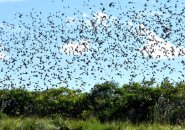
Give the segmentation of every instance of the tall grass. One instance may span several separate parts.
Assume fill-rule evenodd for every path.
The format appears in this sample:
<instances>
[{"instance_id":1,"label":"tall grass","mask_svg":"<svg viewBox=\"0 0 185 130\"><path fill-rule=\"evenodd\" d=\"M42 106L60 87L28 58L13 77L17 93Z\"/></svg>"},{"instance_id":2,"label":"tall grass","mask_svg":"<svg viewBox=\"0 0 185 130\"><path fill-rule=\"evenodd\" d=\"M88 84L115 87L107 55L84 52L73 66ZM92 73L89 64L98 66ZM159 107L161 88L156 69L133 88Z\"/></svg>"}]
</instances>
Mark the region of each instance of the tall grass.
<instances>
[{"instance_id":1,"label":"tall grass","mask_svg":"<svg viewBox=\"0 0 185 130\"><path fill-rule=\"evenodd\" d=\"M14 118L6 117L8 118L4 118L0 120L0 130L55 130L58 128L53 124L52 124L50 119L45 118L41 119L35 117L29 118Z\"/></svg>"},{"instance_id":2,"label":"tall grass","mask_svg":"<svg viewBox=\"0 0 185 130\"><path fill-rule=\"evenodd\" d=\"M0 119L0 130L185 130L185 124L180 126L174 125L174 126L166 124L136 124L134 125L129 122L112 122L102 123L96 119L93 118L85 121L81 120L63 119L63 118L59 116L54 116L56 117L44 118L39 118L35 117L25 118L18 117L16 118L8 117L4 117Z\"/></svg>"}]
</instances>

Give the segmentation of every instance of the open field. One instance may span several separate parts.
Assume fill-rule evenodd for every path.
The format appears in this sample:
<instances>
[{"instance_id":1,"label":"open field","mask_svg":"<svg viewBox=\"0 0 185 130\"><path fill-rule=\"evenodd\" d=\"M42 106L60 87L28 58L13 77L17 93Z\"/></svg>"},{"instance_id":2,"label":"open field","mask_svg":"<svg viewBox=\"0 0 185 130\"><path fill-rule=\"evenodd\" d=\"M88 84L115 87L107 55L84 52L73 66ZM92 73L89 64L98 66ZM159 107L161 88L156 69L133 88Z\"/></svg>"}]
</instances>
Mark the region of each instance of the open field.
<instances>
[{"instance_id":1,"label":"open field","mask_svg":"<svg viewBox=\"0 0 185 130\"><path fill-rule=\"evenodd\" d=\"M135 125L128 122L118 122L104 123L100 123L98 120L94 119L90 119L85 121L79 120L74 120L64 119L58 116L57 117L43 118L32 117L28 118L23 118L19 117L15 118L5 117L1 118L0 123L0 130L185 130L185 124L179 125L174 125L174 126L166 124L139 124Z\"/></svg>"}]
</instances>

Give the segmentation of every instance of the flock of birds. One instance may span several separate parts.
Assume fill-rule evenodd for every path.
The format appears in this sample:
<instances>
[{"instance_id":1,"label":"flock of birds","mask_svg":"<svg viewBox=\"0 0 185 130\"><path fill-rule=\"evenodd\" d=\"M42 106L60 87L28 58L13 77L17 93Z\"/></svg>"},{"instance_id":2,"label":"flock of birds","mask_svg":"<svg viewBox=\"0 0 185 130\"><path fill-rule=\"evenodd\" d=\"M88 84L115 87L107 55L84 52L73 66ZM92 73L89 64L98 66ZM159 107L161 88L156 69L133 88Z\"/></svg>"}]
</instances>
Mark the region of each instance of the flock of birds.
<instances>
[{"instance_id":1,"label":"flock of birds","mask_svg":"<svg viewBox=\"0 0 185 130\"><path fill-rule=\"evenodd\" d=\"M185 7L177 14L173 8L172 4L168 6L171 0L161 3L156 0L152 6L156 8L155 13L148 9L151 4L150 0L146 0L143 4L142 10L136 9L135 1L128 1L126 5L122 5L120 1L110 2L107 6L100 2L100 5L91 5L87 3L90 1L85 1L84 5L89 7L92 13L85 17L80 16L82 13L79 9L74 12L75 17L71 18L67 16L65 11L66 7L63 7L62 11L58 11L55 13L48 14L47 19L43 13L33 9L29 14L18 13L14 15L18 24L13 24L3 21L0 27L0 70L1 74L0 81L0 87L10 88L15 87L33 87L36 89L43 89L64 84L69 85L73 82L79 83L79 86L83 86L90 85L90 81L94 80L99 81L113 80L117 81L116 78L124 79L129 77L130 82L134 81L139 76L144 78L150 76L155 79L158 73L168 73L167 75L179 74L179 81L184 79L185 60L181 57L185 56L185 50L182 43L185 37L184 25L185 15ZM111 14L111 10L117 10L118 14L115 16ZM177 68L171 63L177 62L182 68ZM177 8L184 3L176 2L174 8ZM94 11L95 6L100 7L100 11ZM181 55L180 61L176 60Z\"/></svg>"}]
</instances>

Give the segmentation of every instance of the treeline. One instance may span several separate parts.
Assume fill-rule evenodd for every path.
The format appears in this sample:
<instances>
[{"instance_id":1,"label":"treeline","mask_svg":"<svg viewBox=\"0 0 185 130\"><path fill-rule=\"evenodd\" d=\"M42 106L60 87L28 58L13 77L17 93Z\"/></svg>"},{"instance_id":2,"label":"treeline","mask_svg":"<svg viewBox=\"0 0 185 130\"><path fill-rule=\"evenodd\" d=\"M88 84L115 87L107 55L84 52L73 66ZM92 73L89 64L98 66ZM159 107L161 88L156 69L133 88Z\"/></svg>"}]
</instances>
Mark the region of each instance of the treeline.
<instances>
[{"instance_id":1,"label":"treeline","mask_svg":"<svg viewBox=\"0 0 185 130\"><path fill-rule=\"evenodd\" d=\"M102 84L97 84L92 88L90 92L83 92L79 90L74 90L67 88L62 87L60 88L53 88L48 90L42 91L28 91L20 88L16 89L6 89L0 90L0 109L1 113L11 116L45 116L60 115L66 118L85 119L92 118L96 118L103 122L106 121L130 121L133 123L147 122L150 123L156 122L161 123L168 123L175 124L182 123L185 119L185 83L181 82L174 84L170 83L168 80L164 80L160 85L152 86L153 82L151 81L145 81L141 83L134 83L126 84L120 87L119 85L113 82L106 82Z\"/></svg>"}]
</instances>

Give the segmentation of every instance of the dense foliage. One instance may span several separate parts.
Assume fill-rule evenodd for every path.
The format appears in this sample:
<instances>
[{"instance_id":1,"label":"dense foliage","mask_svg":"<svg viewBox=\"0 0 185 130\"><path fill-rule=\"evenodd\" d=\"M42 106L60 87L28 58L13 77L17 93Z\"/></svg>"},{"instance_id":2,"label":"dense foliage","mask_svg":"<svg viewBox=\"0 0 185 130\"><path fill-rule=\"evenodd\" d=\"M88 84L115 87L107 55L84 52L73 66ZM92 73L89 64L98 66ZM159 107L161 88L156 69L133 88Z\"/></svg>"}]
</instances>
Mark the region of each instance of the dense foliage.
<instances>
[{"instance_id":1,"label":"dense foliage","mask_svg":"<svg viewBox=\"0 0 185 130\"><path fill-rule=\"evenodd\" d=\"M169 81L165 79L160 85L156 85L151 81L144 81L141 83L134 83L126 84L120 87L117 83L111 82L106 82L101 84L97 84L92 88L90 92L83 92L79 90L75 90L63 87L59 88L53 88L48 90L40 91L30 91L18 88L14 89L6 89L0 90L0 107L1 113L11 116L41 116L39 117L58 115L62 116L65 118L81 119L96 118L102 122L109 121L130 121L134 123L147 122L151 123L155 122L160 123L166 123L177 124L182 123L185 119L185 83L181 82L173 84Z\"/></svg>"}]
</instances>

